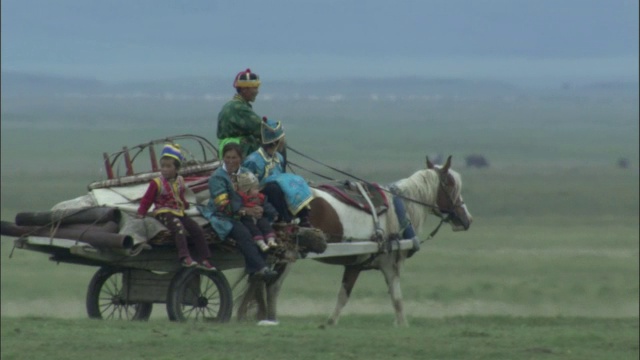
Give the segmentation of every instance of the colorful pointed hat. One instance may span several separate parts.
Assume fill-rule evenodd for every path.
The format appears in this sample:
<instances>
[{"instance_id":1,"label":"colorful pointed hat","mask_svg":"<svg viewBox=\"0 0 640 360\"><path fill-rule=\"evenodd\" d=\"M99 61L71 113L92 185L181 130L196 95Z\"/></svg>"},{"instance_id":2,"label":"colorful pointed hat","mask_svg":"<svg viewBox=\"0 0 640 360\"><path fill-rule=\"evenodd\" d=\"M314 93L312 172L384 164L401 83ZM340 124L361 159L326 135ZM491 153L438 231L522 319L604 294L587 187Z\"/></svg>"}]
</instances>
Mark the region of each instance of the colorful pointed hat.
<instances>
[{"instance_id":1,"label":"colorful pointed hat","mask_svg":"<svg viewBox=\"0 0 640 360\"><path fill-rule=\"evenodd\" d=\"M269 120L264 116L261 128L261 135L263 144L269 144L277 141L284 137L284 131L280 122Z\"/></svg>"},{"instance_id":2,"label":"colorful pointed hat","mask_svg":"<svg viewBox=\"0 0 640 360\"><path fill-rule=\"evenodd\" d=\"M184 159L182 155L180 150L180 146L177 144L166 144L163 149L161 154L161 158L164 157L169 157L177 160L181 163Z\"/></svg>"},{"instance_id":3,"label":"colorful pointed hat","mask_svg":"<svg viewBox=\"0 0 640 360\"><path fill-rule=\"evenodd\" d=\"M261 82L257 74L251 72L251 70L247 68L246 70L238 73L235 78L233 84L234 88L258 87L260 87Z\"/></svg>"},{"instance_id":4,"label":"colorful pointed hat","mask_svg":"<svg viewBox=\"0 0 640 360\"><path fill-rule=\"evenodd\" d=\"M258 179L257 178L253 173L249 172L243 172L245 173L240 173L237 175L237 179L238 189L243 192L248 192L251 188L256 187L258 187L259 183Z\"/></svg>"}]
</instances>

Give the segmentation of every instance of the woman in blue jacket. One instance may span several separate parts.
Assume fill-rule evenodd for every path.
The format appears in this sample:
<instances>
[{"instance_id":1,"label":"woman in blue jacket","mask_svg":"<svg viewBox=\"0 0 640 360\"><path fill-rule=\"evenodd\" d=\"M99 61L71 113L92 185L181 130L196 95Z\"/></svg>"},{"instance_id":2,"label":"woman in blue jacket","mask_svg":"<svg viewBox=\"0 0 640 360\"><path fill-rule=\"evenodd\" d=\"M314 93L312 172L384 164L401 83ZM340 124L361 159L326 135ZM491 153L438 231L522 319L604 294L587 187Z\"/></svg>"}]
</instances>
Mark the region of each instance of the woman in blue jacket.
<instances>
[{"instance_id":1,"label":"woman in blue jacket","mask_svg":"<svg viewBox=\"0 0 640 360\"><path fill-rule=\"evenodd\" d=\"M240 217L248 215L260 219L263 215L264 209L260 206L246 208L242 206L241 196L236 192L237 174L250 171L242 166L242 147L236 143L227 143L222 150L223 165L214 171L209 180L210 199L206 207L199 207L201 214L209 220L220 239L233 238L236 242L237 247L245 259L245 267L248 274L268 280L277 277L277 272L270 269L265 262L266 254L260 252L255 244L249 231L240 221Z\"/></svg>"}]
</instances>

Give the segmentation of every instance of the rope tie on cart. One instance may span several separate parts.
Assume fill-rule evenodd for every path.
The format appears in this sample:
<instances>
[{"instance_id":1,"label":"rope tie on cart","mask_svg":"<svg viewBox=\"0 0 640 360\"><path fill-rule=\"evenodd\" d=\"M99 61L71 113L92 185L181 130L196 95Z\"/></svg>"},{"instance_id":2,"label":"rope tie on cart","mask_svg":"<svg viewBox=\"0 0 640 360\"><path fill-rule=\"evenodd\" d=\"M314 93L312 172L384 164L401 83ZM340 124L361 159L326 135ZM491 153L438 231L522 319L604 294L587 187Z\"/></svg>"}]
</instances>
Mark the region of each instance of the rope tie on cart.
<instances>
[{"instance_id":1,"label":"rope tie on cart","mask_svg":"<svg viewBox=\"0 0 640 360\"><path fill-rule=\"evenodd\" d=\"M67 214L64 214L65 210L61 210L64 215L60 216L60 218L38 227L18 237L18 239L23 239L30 236L39 231L48 227L49 231L49 244L53 246L53 241L55 233L57 232L64 219L88 210L94 207L88 207L86 208L81 208L76 211L71 212ZM105 215L102 217L98 218L87 226L91 226L97 224ZM14 251L16 247L15 241L8 258L12 258ZM85 232L89 229L85 229L81 234L81 238ZM78 245L79 240L75 240L75 244Z\"/></svg>"}]
</instances>

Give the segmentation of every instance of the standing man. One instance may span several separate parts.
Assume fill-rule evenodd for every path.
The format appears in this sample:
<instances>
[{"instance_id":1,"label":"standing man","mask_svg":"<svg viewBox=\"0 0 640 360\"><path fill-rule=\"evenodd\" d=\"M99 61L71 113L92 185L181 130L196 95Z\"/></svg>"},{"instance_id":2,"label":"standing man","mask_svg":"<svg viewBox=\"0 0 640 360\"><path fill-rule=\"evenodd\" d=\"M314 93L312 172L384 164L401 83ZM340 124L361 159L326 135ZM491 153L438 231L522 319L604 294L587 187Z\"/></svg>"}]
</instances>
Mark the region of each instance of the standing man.
<instances>
[{"instance_id":1,"label":"standing man","mask_svg":"<svg viewBox=\"0 0 640 360\"><path fill-rule=\"evenodd\" d=\"M219 141L219 152L221 152L225 145L230 142L239 143L242 148L244 157L256 150L261 146L261 127L262 121L261 117L256 114L252 108L251 102L254 102L261 82L257 74L252 73L250 69L246 69L236 75L233 85L237 92L232 99L224 105L218 115L217 134Z\"/></svg>"}]
</instances>

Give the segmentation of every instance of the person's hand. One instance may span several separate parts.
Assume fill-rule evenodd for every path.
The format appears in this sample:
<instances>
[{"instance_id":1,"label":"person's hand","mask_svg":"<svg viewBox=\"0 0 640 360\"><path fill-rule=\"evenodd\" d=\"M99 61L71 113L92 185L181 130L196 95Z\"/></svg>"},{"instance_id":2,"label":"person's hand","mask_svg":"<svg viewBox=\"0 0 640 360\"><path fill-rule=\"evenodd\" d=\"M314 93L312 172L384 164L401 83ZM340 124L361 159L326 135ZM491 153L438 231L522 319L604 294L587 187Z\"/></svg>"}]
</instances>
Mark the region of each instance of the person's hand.
<instances>
[{"instance_id":1,"label":"person's hand","mask_svg":"<svg viewBox=\"0 0 640 360\"><path fill-rule=\"evenodd\" d=\"M247 214L257 219L260 219L262 216L264 211L262 206L253 206L255 207L246 208L246 210L245 210Z\"/></svg>"},{"instance_id":2,"label":"person's hand","mask_svg":"<svg viewBox=\"0 0 640 360\"><path fill-rule=\"evenodd\" d=\"M141 219L143 219L145 216L146 215L136 214L136 218Z\"/></svg>"}]
</instances>

